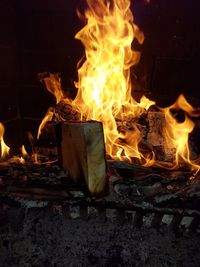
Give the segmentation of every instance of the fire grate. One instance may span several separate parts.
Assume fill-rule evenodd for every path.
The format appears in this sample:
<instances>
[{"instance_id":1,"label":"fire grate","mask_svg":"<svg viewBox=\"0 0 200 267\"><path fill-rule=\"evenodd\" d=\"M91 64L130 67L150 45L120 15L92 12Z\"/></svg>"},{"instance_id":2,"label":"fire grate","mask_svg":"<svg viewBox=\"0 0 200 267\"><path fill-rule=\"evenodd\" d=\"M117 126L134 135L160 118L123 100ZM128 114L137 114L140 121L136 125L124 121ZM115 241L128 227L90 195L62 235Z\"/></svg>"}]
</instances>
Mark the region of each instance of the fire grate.
<instances>
[{"instance_id":1,"label":"fire grate","mask_svg":"<svg viewBox=\"0 0 200 267\"><path fill-rule=\"evenodd\" d=\"M133 168L135 173L145 169L140 166L122 163L126 167L122 167L120 162L112 161L108 161L109 171L116 174L109 177L109 187L108 192L101 196L91 196L83 184L75 184L60 167L54 164L50 164L42 166L19 166L15 163L12 167L1 169L2 180L0 193L2 218L8 207L12 207L20 210L20 218L24 219L28 210L33 208L42 209L52 209L62 214L67 218L72 219L80 218L86 220L92 217L96 217L103 222L107 220L119 223L130 223L136 227L144 226L159 229L159 227L166 225L173 231L199 231L200 217L199 203L200 201L198 188L199 180L193 181L186 177L177 176L168 183L168 180L161 180L162 174L156 174L154 170L147 168L148 173L142 176L134 177L136 182L133 185L129 176L133 172ZM154 176L155 182L151 183L151 176ZM158 185L158 177L160 179L161 189ZM29 178L25 180L26 174L28 172ZM119 177L124 173L122 181ZM16 177L10 177L11 173Z\"/></svg>"},{"instance_id":2,"label":"fire grate","mask_svg":"<svg viewBox=\"0 0 200 267\"><path fill-rule=\"evenodd\" d=\"M137 227L145 226L148 227L153 227L157 229L162 226L167 225L172 231L193 231L191 232L199 231L200 217L200 212L196 210L190 210L167 208L157 208L148 203L137 204L131 203L124 203L102 199L86 198L82 199L58 200L49 199L49 200L30 199L30 196L16 194L10 193L12 194L2 194L0 198L1 200L1 212L2 214L6 207L12 207L20 209L20 216L25 217L28 210L33 208L42 209L46 208L55 210L69 219L76 219L78 218L86 220L92 217L97 217L100 221L104 222L107 220L120 223L130 223Z\"/></svg>"}]
</instances>

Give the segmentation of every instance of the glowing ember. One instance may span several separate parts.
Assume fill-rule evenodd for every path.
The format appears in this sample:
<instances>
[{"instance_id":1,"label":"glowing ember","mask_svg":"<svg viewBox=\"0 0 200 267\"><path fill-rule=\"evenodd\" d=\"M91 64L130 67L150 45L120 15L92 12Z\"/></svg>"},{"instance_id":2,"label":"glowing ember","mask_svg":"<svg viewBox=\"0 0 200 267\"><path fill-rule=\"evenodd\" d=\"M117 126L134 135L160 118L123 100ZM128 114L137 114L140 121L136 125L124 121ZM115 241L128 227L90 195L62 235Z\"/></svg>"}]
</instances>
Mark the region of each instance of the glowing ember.
<instances>
[{"instance_id":1,"label":"glowing ember","mask_svg":"<svg viewBox=\"0 0 200 267\"><path fill-rule=\"evenodd\" d=\"M25 159L21 156L19 159L20 163L23 164L25 163Z\"/></svg>"},{"instance_id":2,"label":"glowing ember","mask_svg":"<svg viewBox=\"0 0 200 267\"><path fill-rule=\"evenodd\" d=\"M2 123L0 123L0 137L1 153L1 159L2 159L6 158L9 154L10 149L5 143L3 138L4 136L5 129Z\"/></svg>"},{"instance_id":3,"label":"glowing ember","mask_svg":"<svg viewBox=\"0 0 200 267\"><path fill-rule=\"evenodd\" d=\"M73 110L81 114L81 119L102 121L104 130L106 149L107 154L114 159L134 161L136 157L144 166L157 165L168 168L177 168L184 162L190 165L194 170L198 171L200 167L191 160L188 142L189 135L195 126L193 122L187 115L188 114L195 117L195 110L186 100L182 94L173 105L164 109L160 109L164 122L161 129L163 142L162 145L165 151L172 150L174 154L174 159L168 164L158 162L153 149L147 152L142 152L140 145L144 138L143 130L138 125L135 121L143 114L147 114L149 107L156 103L143 96L138 104L132 96L132 91L130 75L130 68L139 62L140 57L140 53L132 49L132 44L135 38L141 45L144 40L143 34L135 24L133 15L130 8L130 0L114 0L110 1L100 0L87 0L88 8L85 13L87 24L76 34L75 38L81 41L85 48L85 59L78 71L78 80L75 84L78 89L77 97L73 101L64 97L61 87L61 83L58 75L51 75L48 77L42 77L48 90L55 95L57 104L62 100L71 105ZM185 117L184 121L178 122L170 111L173 109L180 109L184 111ZM47 121L53 120L53 113L50 109L39 127L38 138ZM153 143L148 145L153 147Z\"/></svg>"}]
</instances>

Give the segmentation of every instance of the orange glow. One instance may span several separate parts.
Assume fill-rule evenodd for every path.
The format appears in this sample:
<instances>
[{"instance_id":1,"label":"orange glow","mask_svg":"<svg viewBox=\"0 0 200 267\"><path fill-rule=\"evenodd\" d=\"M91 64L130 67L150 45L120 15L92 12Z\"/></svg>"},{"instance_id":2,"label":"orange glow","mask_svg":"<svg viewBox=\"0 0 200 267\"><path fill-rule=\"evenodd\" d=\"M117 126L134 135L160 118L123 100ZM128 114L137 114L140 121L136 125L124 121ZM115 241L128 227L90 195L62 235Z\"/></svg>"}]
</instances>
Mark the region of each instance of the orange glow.
<instances>
[{"instance_id":1,"label":"orange glow","mask_svg":"<svg viewBox=\"0 0 200 267\"><path fill-rule=\"evenodd\" d=\"M2 123L0 123L0 137L1 153L1 159L2 159L6 158L9 154L10 149L5 143L3 138L4 136L5 129Z\"/></svg>"},{"instance_id":2,"label":"orange glow","mask_svg":"<svg viewBox=\"0 0 200 267\"><path fill-rule=\"evenodd\" d=\"M25 163L25 159L21 156L19 159L20 163L23 164Z\"/></svg>"}]
</instances>

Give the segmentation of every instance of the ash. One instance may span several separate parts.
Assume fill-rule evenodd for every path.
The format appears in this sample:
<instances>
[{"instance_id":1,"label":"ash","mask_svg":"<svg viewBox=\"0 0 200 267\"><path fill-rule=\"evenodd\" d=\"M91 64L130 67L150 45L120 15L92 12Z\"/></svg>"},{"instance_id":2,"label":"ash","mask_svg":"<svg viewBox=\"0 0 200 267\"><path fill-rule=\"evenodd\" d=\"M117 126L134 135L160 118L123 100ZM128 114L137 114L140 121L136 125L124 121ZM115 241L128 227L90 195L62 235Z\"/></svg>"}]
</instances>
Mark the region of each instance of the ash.
<instances>
[{"instance_id":1,"label":"ash","mask_svg":"<svg viewBox=\"0 0 200 267\"><path fill-rule=\"evenodd\" d=\"M41 209L37 208L30 208L26 211L25 215L21 215L21 208L7 207L1 215L0 224L0 266L3 267L43 267L88 266L157 266L198 267L200 260L200 239L198 233L180 232L175 234L168 228L164 226L158 230L146 227L137 228L128 222L122 223L108 220L102 221L97 217L91 216L86 220L79 218L75 219L67 218L58 208L50 209L47 207Z\"/></svg>"}]
</instances>

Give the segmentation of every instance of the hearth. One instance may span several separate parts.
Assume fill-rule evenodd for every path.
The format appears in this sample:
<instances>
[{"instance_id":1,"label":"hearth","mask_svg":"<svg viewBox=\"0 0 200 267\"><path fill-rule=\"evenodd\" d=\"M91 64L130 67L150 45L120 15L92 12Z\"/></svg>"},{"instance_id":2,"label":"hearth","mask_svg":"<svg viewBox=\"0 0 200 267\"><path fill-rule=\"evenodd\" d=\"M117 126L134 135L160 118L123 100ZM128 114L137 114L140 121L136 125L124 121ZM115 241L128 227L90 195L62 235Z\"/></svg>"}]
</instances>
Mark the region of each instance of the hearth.
<instances>
[{"instance_id":1,"label":"hearth","mask_svg":"<svg viewBox=\"0 0 200 267\"><path fill-rule=\"evenodd\" d=\"M6 91L2 98L0 125L0 233L0 245L3 251L0 255L5 266L26 266L63 266L69 263L73 266L121 266L161 266L159 259L156 265L149 253L151 248L137 252L137 247L143 247L141 240L149 234L154 250L158 249L155 236L160 235L170 239L169 252L164 266L198 266L198 256L190 262L183 249L179 251L181 256L177 262L175 256L171 256L174 242L178 242L178 237L184 243L191 236L192 240L188 241L190 253L198 254L200 223L200 167L199 122L200 116L199 95L197 91L198 41L198 16L187 1L180 5L154 1L134 1L126 0L98 1L89 0L85 2L69 4L74 13L67 13L76 26L71 28L76 39L80 40L85 48L85 57L79 62L76 70L75 64L81 56L82 48L73 40L65 53L55 35L63 28L64 10L63 3L48 2L47 6L30 0L30 6L24 1L17 3L10 1L7 7L13 22L17 21L14 41L15 49L12 71L17 71L6 80L0 78L0 86ZM43 251L46 239L48 254L53 246L54 239L61 252L57 252L55 261L37 251L38 247ZM36 26L32 32L40 52L35 50L29 31L23 32L25 21L32 25L31 18ZM27 258L23 258L19 248L21 244L25 252L23 242L31 241ZM107 243L97 252L93 251L97 246L99 232ZM155 16L159 25L156 37L150 23ZM76 6L85 25L80 31L79 20L75 16ZM91 237L94 233L94 240L87 246L82 243L85 235ZM60 61L63 56L68 65L65 71ZM163 18L166 10L172 12L162 25ZM51 32L44 21L54 25ZM66 252L68 261L59 260ZM128 242L134 246L135 252L128 248ZM188 34L193 38L186 38L185 31L186 25ZM3 48L10 48L14 45L6 43ZM106 225L110 231L105 230L105 236L102 229ZM16 250L16 257L11 255L12 249ZM74 253L83 256L78 261ZM77 235L72 242L73 230ZM165 31L169 26L174 30ZM43 39L43 49L39 48ZM164 47L163 43L168 43L168 48ZM38 56L38 66L34 60ZM69 228L69 233L65 227L65 223ZM63 27L56 27L60 22ZM56 60L56 53L61 55ZM53 232L53 239L48 238ZM174 15L173 9L179 13ZM84 236L84 226L87 230ZM189 20L194 16L196 20ZM21 238L19 242L14 239Z\"/></svg>"},{"instance_id":2,"label":"hearth","mask_svg":"<svg viewBox=\"0 0 200 267\"><path fill-rule=\"evenodd\" d=\"M80 205L86 214L89 206L99 207L104 213L107 208L116 209L126 217L125 213L136 212L134 219L136 224L142 224L146 210L153 214L152 225L159 225L164 215L173 215L172 224L178 227L184 216L190 217L191 228L198 228L199 218L198 206L199 202L199 145L198 141L199 129L199 108L194 108L181 93L175 103L166 108L161 108L153 101L144 96L137 100L133 97L134 83L130 77L130 67L137 64L140 58L140 52L133 49L131 44L135 39L141 45L144 41L144 34L135 23L131 8L131 2L127 0L123 3L117 0L109 4L101 1L95 4L88 0L88 7L85 13L86 25L76 34L75 38L81 40L85 48L85 58L78 68L77 92L74 98L68 91L64 91L60 75L47 72L38 74L39 80L56 99L56 105L52 105L48 110L38 129L37 140L30 131L26 135L26 141L27 153L24 145L11 150L4 141L5 128L2 123L0 128L1 140L1 168L2 173L1 187L3 196L7 198L11 194L31 194L33 199L43 195L51 198L71 198L71 186L86 198L80 199ZM19 112L15 120L21 120ZM45 148L45 142L49 142L50 146ZM60 176L59 172L63 172L62 167L66 173ZM117 17L117 24L112 23ZM55 183L51 184L51 177ZM12 120L8 123L13 124Z\"/></svg>"},{"instance_id":3,"label":"hearth","mask_svg":"<svg viewBox=\"0 0 200 267\"><path fill-rule=\"evenodd\" d=\"M28 209L33 207L42 208L46 207L59 209L63 213L70 218L81 218L86 219L93 215L101 218L102 222L108 219L117 220L124 222L128 221L137 226L147 225L157 228L161 227L163 224L170 225L171 229L177 231L198 231L200 215L199 206L199 180L192 177L190 172L185 170L173 171L165 171L161 169L153 168L146 168L138 165L112 160L107 160L108 176L108 187L102 196L92 196L85 184L83 180L78 184L71 179L66 171L55 162L46 162L39 164L30 162L24 164L12 162L1 163L1 200L2 206L7 205L13 207L18 207L27 213L26 207ZM52 157L55 158L55 150L52 150Z\"/></svg>"}]
</instances>

